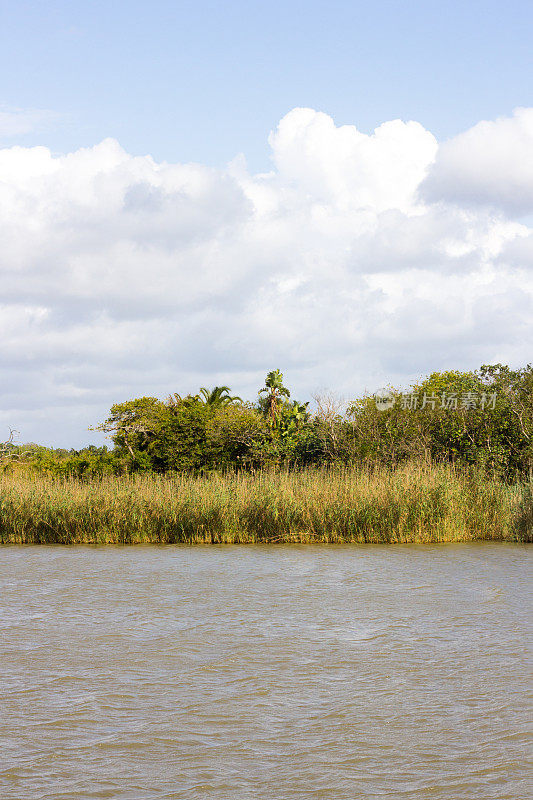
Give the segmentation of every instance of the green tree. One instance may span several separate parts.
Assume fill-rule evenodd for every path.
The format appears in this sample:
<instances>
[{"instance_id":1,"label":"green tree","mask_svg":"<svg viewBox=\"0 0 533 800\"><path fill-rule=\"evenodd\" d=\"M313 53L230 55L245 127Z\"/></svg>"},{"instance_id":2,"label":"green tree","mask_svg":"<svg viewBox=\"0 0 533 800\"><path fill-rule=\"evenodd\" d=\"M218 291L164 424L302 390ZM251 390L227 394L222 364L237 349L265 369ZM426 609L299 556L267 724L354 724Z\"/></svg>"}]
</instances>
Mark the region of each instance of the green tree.
<instances>
[{"instance_id":1,"label":"green tree","mask_svg":"<svg viewBox=\"0 0 533 800\"><path fill-rule=\"evenodd\" d=\"M272 458L270 443L272 439L272 432L264 416L248 404L230 404L212 409L207 425L207 436L210 446L216 454L217 464L221 467L227 468L232 466L241 469L256 469L267 466L271 462Z\"/></svg>"},{"instance_id":2,"label":"green tree","mask_svg":"<svg viewBox=\"0 0 533 800\"><path fill-rule=\"evenodd\" d=\"M352 404L350 411L355 433L354 446L357 457L393 465L409 458L421 458L434 461L449 461L466 466L475 466L511 480L528 476L533 470L533 371L531 366L515 371L503 365L485 365L478 370L466 372L452 371L434 372L405 392L390 390L395 399L394 407L379 411L372 397L361 398ZM417 399L416 409L404 402L406 394Z\"/></svg>"},{"instance_id":3,"label":"green tree","mask_svg":"<svg viewBox=\"0 0 533 800\"><path fill-rule=\"evenodd\" d=\"M270 425L274 428L277 427L280 411L284 397L290 397L290 392L283 384L283 375L278 368L268 373L265 380L265 386L259 391L260 399L260 406L268 420ZM264 398L260 395L267 394Z\"/></svg>"},{"instance_id":4,"label":"green tree","mask_svg":"<svg viewBox=\"0 0 533 800\"><path fill-rule=\"evenodd\" d=\"M213 408L217 407L226 406L235 403L243 403L242 399L239 396L230 396L230 388L226 386L215 386L211 391L203 386L200 390L200 400L206 405Z\"/></svg>"},{"instance_id":5,"label":"green tree","mask_svg":"<svg viewBox=\"0 0 533 800\"><path fill-rule=\"evenodd\" d=\"M108 418L100 425L91 429L105 432L109 434L119 455L125 452L129 454L131 466L135 469L150 469L152 465L151 456L151 445L171 418L171 408L159 399L152 397L143 397L112 405Z\"/></svg>"},{"instance_id":6,"label":"green tree","mask_svg":"<svg viewBox=\"0 0 533 800\"><path fill-rule=\"evenodd\" d=\"M497 395L496 411L500 413L492 414L491 419L500 442L505 448L508 455L507 462L507 472L521 475L533 480L533 365L529 364L525 367L514 370L504 364L484 365L477 371L485 389Z\"/></svg>"},{"instance_id":7,"label":"green tree","mask_svg":"<svg viewBox=\"0 0 533 800\"><path fill-rule=\"evenodd\" d=\"M208 425L211 414L210 408L194 397L185 397L182 402L168 408L168 415L160 419L148 448L154 470L159 472L174 471L199 472L215 468L217 464L218 449L208 440Z\"/></svg>"}]
</instances>

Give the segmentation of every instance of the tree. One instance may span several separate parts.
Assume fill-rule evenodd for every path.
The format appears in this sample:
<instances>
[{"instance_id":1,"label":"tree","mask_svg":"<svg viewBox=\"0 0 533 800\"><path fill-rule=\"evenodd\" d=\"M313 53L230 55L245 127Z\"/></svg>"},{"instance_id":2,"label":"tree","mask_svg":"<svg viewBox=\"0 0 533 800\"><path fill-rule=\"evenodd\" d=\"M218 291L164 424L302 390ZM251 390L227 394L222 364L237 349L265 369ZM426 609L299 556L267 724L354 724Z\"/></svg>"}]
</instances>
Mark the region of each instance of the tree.
<instances>
[{"instance_id":1,"label":"tree","mask_svg":"<svg viewBox=\"0 0 533 800\"><path fill-rule=\"evenodd\" d=\"M264 416L248 404L229 404L210 410L207 426L207 437L209 444L217 454L218 465L223 468L234 467L241 469L254 469L267 466L272 459L270 444L272 437L272 432Z\"/></svg>"},{"instance_id":2,"label":"tree","mask_svg":"<svg viewBox=\"0 0 533 800\"><path fill-rule=\"evenodd\" d=\"M10 428L10 434L7 440L0 442L0 466L4 467L8 463L19 459L21 454L20 447L15 444L15 437L18 436L19 432Z\"/></svg>"},{"instance_id":3,"label":"tree","mask_svg":"<svg viewBox=\"0 0 533 800\"><path fill-rule=\"evenodd\" d=\"M111 438L119 453L124 450L128 452L135 465L144 468L150 468L148 453L150 444L170 417L170 407L155 397L143 397L116 404L111 407L110 416L101 424L95 428L89 429L101 431L111 434Z\"/></svg>"},{"instance_id":4,"label":"tree","mask_svg":"<svg viewBox=\"0 0 533 800\"><path fill-rule=\"evenodd\" d=\"M260 404L262 409L267 417L269 424L273 427L277 426L281 406L283 401L283 397L290 398L290 392L283 384L283 375L278 368L268 373L265 380L265 386L259 391L259 395L266 393L266 398L260 398Z\"/></svg>"},{"instance_id":5,"label":"tree","mask_svg":"<svg viewBox=\"0 0 533 800\"><path fill-rule=\"evenodd\" d=\"M168 413L160 422L148 446L153 469L158 472L176 471L199 472L217 467L217 448L210 443L207 431L208 423L212 413L211 409L195 397L189 397L171 408L167 407Z\"/></svg>"},{"instance_id":6,"label":"tree","mask_svg":"<svg viewBox=\"0 0 533 800\"><path fill-rule=\"evenodd\" d=\"M498 398L497 409L500 413L492 418L498 436L504 443L508 453L507 465L509 469L528 477L533 481L533 365L529 364L523 368L514 370L502 364L480 366L478 373L487 391L496 393Z\"/></svg>"},{"instance_id":7,"label":"tree","mask_svg":"<svg viewBox=\"0 0 533 800\"><path fill-rule=\"evenodd\" d=\"M316 404L316 410L313 421L316 437L318 444L315 448L315 458L320 461L348 463L354 456L354 427L353 422L347 414L348 402L343 398L330 391L326 391L319 394L315 394L313 398Z\"/></svg>"},{"instance_id":8,"label":"tree","mask_svg":"<svg viewBox=\"0 0 533 800\"><path fill-rule=\"evenodd\" d=\"M277 429L282 437L295 436L310 419L310 415L307 410L309 403L301 403L295 400L292 402L282 402L278 409L277 418Z\"/></svg>"},{"instance_id":9,"label":"tree","mask_svg":"<svg viewBox=\"0 0 533 800\"><path fill-rule=\"evenodd\" d=\"M226 386L215 386L211 391L204 387L200 388L200 401L206 405L214 408L229 405L235 403L243 403L242 399L239 396L230 396L230 388Z\"/></svg>"},{"instance_id":10,"label":"tree","mask_svg":"<svg viewBox=\"0 0 533 800\"><path fill-rule=\"evenodd\" d=\"M379 411L372 396L355 401L349 410L354 427L357 457L392 465L411 458L435 461L449 461L468 467L474 466L514 481L533 473L533 370L531 366L517 370L499 364L485 365L478 370L466 372L452 371L435 372L403 393L393 389L389 392L396 399L392 408ZM411 406L408 398L416 398L417 403Z\"/></svg>"}]
</instances>

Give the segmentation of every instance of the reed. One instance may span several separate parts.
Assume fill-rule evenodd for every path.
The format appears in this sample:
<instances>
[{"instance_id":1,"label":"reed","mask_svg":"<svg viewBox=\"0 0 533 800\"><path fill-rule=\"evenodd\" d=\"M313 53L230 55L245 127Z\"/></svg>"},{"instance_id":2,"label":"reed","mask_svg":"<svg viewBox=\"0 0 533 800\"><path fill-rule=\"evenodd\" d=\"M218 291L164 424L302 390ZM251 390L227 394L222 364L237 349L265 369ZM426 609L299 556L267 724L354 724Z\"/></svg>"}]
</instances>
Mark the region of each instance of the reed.
<instances>
[{"instance_id":1,"label":"reed","mask_svg":"<svg viewBox=\"0 0 533 800\"><path fill-rule=\"evenodd\" d=\"M394 470L333 470L216 475L201 478L183 475L158 477L154 476L108 477L90 482L15 474L0 476L0 544L132 544L296 542L335 543L421 543L484 540L533 541L533 496L530 485L512 488L495 479L459 472L451 467L410 464Z\"/></svg>"}]
</instances>

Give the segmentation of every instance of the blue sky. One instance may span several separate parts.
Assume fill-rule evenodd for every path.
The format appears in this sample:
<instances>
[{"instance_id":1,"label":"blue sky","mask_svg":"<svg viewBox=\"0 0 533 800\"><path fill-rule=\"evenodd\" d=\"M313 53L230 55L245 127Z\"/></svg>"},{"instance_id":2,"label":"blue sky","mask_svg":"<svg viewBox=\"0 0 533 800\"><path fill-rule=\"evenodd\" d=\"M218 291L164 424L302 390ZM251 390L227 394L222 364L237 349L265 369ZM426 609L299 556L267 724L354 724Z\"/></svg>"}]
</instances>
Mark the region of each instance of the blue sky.
<instances>
[{"instance_id":1,"label":"blue sky","mask_svg":"<svg viewBox=\"0 0 533 800\"><path fill-rule=\"evenodd\" d=\"M254 400L268 370L280 368L294 397L304 401L329 389L350 400L389 384L401 388L437 369L471 369L496 361L519 367L530 361L533 336L533 4L522 2L219 2L0 2L0 431L16 428L22 440L70 447L103 440L87 428L105 420L111 404L143 395L196 392L200 386L229 385L238 396Z\"/></svg>"},{"instance_id":2,"label":"blue sky","mask_svg":"<svg viewBox=\"0 0 533 800\"><path fill-rule=\"evenodd\" d=\"M385 119L416 119L442 141L481 120L509 114L515 106L531 104L533 9L531 2L433 2L335 2L293 2L202 2L75 1L0 2L0 103L4 108L45 109L58 114L30 135L18 139L26 144L43 144L62 152L93 144L108 136L116 137L129 153L153 155L157 160L196 161L220 167L240 151L245 153L252 171L269 168L267 134L288 110L304 105L330 114L338 124L349 123L368 133Z\"/></svg>"}]
</instances>

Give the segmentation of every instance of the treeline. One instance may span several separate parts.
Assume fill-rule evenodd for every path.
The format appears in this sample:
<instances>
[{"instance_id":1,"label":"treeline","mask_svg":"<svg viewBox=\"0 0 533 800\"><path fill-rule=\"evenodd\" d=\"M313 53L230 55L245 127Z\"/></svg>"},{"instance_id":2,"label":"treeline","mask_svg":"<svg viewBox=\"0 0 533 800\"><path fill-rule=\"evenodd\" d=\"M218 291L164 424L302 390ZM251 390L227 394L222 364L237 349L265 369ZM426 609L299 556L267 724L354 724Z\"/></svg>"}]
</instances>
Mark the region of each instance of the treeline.
<instances>
[{"instance_id":1,"label":"treeline","mask_svg":"<svg viewBox=\"0 0 533 800\"><path fill-rule=\"evenodd\" d=\"M452 463L465 468L473 467L510 482L531 479L533 471L533 366L514 370L502 364L486 365L472 372L436 372L404 392L389 387L381 399L370 395L345 404L331 396L316 397L316 407L311 411L309 402L294 401L279 369L269 373L255 404L231 395L229 387L202 388L197 395L173 395L165 400L152 397L137 398L113 405L108 418L94 429L109 434L114 447L92 447L70 451L7 443L1 460L5 469L28 470L50 475L84 477L138 473L186 473L198 475L219 471L254 471L278 467L297 468L324 466L397 466L413 460L431 463Z\"/></svg>"}]
</instances>

